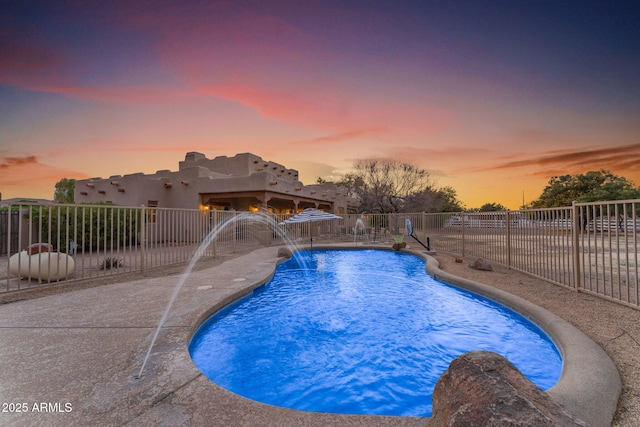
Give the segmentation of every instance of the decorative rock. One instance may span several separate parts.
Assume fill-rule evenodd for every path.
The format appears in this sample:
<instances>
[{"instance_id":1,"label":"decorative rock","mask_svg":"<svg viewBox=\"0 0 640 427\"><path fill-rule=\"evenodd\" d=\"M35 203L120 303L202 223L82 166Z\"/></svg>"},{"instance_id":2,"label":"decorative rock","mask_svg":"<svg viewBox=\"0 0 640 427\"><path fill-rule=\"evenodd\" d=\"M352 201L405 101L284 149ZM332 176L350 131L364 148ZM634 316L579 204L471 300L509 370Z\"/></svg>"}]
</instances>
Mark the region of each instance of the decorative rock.
<instances>
[{"instance_id":1,"label":"decorative rock","mask_svg":"<svg viewBox=\"0 0 640 427\"><path fill-rule=\"evenodd\" d=\"M560 426L587 426L587 424L572 415L529 380L509 361L496 353L484 351L473 351L465 354L455 359L437 382L433 394L432 425L437 426Z\"/></svg>"},{"instance_id":2,"label":"decorative rock","mask_svg":"<svg viewBox=\"0 0 640 427\"><path fill-rule=\"evenodd\" d=\"M392 245L392 249L395 250L399 250L406 247L407 246L406 242L402 242L400 243L395 243Z\"/></svg>"},{"instance_id":3,"label":"decorative rock","mask_svg":"<svg viewBox=\"0 0 640 427\"><path fill-rule=\"evenodd\" d=\"M63 253L43 251L31 255L25 250L10 257L9 262L9 271L12 275L23 278L40 279L46 281L57 281L65 279L74 273L75 263L72 257Z\"/></svg>"},{"instance_id":4,"label":"decorative rock","mask_svg":"<svg viewBox=\"0 0 640 427\"><path fill-rule=\"evenodd\" d=\"M289 248L285 247L280 247L278 250L277 256L280 258L289 258L292 256L292 252Z\"/></svg>"},{"instance_id":5,"label":"decorative rock","mask_svg":"<svg viewBox=\"0 0 640 427\"><path fill-rule=\"evenodd\" d=\"M270 231L259 231L254 234L256 238L260 244L266 246L271 245L271 244L273 240L273 233Z\"/></svg>"},{"instance_id":6,"label":"decorative rock","mask_svg":"<svg viewBox=\"0 0 640 427\"><path fill-rule=\"evenodd\" d=\"M471 264L470 263L470 268L476 269L477 270L488 271L492 271L492 265L481 258L478 258L476 261Z\"/></svg>"}]
</instances>

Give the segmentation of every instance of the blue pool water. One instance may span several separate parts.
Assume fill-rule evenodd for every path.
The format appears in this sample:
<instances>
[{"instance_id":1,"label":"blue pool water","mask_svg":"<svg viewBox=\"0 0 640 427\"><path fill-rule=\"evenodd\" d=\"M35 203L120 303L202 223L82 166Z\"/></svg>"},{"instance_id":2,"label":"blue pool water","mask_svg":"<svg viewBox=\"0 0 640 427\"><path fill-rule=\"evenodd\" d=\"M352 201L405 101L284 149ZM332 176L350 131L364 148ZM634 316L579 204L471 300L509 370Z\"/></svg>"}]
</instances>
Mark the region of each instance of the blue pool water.
<instances>
[{"instance_id":1,"label":"blue pool water","mask_svg":"<svg viewBox=\"0 0 640 427\"><path fill-rule=\"evenodd\" d=\"M381 250L313 250L299 253L279 266L272 280L249 296L216 313L199 328L190 344L191 357L198 368L211 380L233 392L256 401L299 410L336 413L417 416L430 416L434 384L455 357L472 350L489 350L503 355L543 390L556 384L561 372L562 361L555 346L541 329L514 311L490 300L435 280L426 273L424 260L412 255Z\"/></svg>"}]
</instances>

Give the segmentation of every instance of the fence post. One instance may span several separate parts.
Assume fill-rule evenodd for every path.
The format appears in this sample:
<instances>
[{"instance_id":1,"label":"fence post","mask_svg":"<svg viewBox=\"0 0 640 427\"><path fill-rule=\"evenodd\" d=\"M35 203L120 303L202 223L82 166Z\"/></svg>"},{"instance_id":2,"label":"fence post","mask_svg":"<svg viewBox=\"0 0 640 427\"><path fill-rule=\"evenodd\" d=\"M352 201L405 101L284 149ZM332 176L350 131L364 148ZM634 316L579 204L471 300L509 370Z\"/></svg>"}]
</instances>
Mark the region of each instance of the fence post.
<instances>
[{"instance_id":1,"label":"fence post","mask_svg":"<svg viewBox=\"0 0 640 427\"><path fill-rule=\"evenodd\" d=\"M580 244L579 239L581 222L579 216L579 208L576 201L572 201L572 217L573 223L572 230L573 246L572 250L573 254L573 267L574 283L574 287L576 291L580 289L581 285L580 272Z\"/></svg>"},{"instance_id":2,"label":"fence post","mask_svg":"<svg viewBox=\"0 0 640 427\"><path fill-rule=\"evenodd\" d=\"M12 207L11 203L8 207L6 218L6 228L7 232L6 247L7 263L6 267L8 273L10 270L10 263L11 253L12 223L13 218L12 211ZM10 291L10 279L11 275L7 273L6 286L5 291ZM18 228L20 225L19 213L18 212ZM18 244L18 249L15 253L19 253L19 241Z\"/></svg>"},{"instance_id":3,"label":"fence post","mask_svg":"<svg viewBox=\"0 0 640 427\"><path fill-rule=\"evenodd\" d=\"M511 231L510 222L510 212L508 209L505 213L506 227L506 240L507 262L507 267L510 268L511 266L511 236L510 229Z\"/></svg>"},{"instance_id":4,"label":"fence post","mask_svg":"<svg viewBox=\"0 0 640 427\"><path fill-rule=\"evenodd\" d=\"M465 212L462 212L461 215L461 219L462 219L461 223L462 239L462 245L461 256L464 257L465 255Z\"/></svg>"},{"instance_id":5,"label":"fence post","mask_svg":"<svg viewBox=\"0 0 640 427\"><path fill-rule=\"evenodd\" d=\"M7 257L11 257L11 249L12 221L13 217L12 212L12 206L10 205L8 206L7 217L7 223L6 228L7 232L6 251ZM16 253L19 252L18 250ZM19 214L18 217L19 219Z\"/></svg>"},{"instance_id":6,"label":"fence post","mask_svg":"<svg viewBox=\"0 0 640 427\"><path fill-rule=\"evenodd\" d=\"M145 204L141 205L140 218L140 255L141 253L140 268L141 272L143 275L145 271L146 255L146 215Z\"/></svg>"}]
</instances>

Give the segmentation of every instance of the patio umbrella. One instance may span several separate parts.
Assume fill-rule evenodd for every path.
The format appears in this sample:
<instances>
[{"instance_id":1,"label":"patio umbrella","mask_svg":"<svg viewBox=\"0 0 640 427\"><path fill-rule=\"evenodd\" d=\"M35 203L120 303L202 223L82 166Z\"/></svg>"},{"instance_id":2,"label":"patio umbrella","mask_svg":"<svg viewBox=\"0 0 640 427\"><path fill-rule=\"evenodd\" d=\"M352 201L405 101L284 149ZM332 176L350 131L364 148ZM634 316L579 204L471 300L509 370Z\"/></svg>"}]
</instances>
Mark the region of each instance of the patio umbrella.
<instances>
[{"instance_id":1,"label":"patio umbrella","mask_svg":"<svg viewBox=\"0 0 640 427\"><path fill-rule=\"evenodd\" d=\"M326 212L313 208L307 208L301 212L281 222L280 225L292 224L330 220L342 219L342 217ZM313 243L312 226L310 230L310 236L311 248L312 250Z\"/></svg>"}]
</instances>

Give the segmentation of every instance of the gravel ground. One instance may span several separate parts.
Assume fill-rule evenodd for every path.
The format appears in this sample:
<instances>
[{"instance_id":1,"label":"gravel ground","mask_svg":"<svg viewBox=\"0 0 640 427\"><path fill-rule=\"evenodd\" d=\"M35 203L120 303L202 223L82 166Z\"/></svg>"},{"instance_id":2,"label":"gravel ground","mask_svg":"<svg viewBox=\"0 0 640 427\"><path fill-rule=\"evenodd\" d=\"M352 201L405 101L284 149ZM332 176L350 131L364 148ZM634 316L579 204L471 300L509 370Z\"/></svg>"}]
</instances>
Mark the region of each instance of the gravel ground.
<instances>
[{"instance_id":1,"label":"gravel ground","mask_svg":"<svg viewBox=\"0 0 640 427\"><path fill-rule=\"evenodd\" d=\"M558 315L578 328L601 346L609 355L617 366L622 379L623 387L612 426L629 427L640 426L640 310L628 307L583 293L578 293L494 264L492 272L473 270L469 266L475 259L468 258L456 263L456 257L442 252L436 256L442 270L495 287L528 300ZM3 296L0 294L0 303L9 303L13 300L33 298L78 289L128 281L151 277L159 277L183 273L185 266L174 266L149 270L144 274L134 273L118 275L70 283L65 286L49 286ZM242 254L238 253L234 255L226 255L202 261L197 266L198 270L215 266L230 258Z\"/></svg>"}]
</instances>

